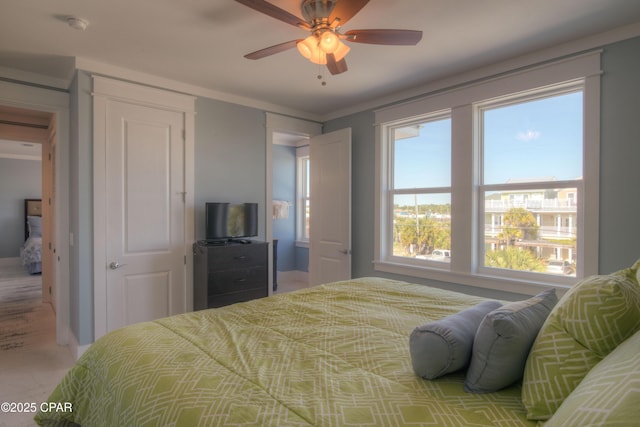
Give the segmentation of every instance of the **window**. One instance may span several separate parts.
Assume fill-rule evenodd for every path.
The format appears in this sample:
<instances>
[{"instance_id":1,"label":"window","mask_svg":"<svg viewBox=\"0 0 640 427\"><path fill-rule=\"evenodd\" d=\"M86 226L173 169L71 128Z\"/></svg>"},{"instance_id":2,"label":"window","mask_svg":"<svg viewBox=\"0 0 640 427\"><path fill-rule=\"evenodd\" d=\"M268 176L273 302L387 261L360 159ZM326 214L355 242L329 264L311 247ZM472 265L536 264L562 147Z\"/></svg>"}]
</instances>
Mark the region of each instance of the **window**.
<instances>
[{"instance_id":1,"label":"window","mask_svg":"<svg viewBox=\"0 0 640 427\"><path fill-rule=\"evenodd\" d=\"M428 259L438 262L448 262L451 258L442 256L443 250L450 254L451 244L451 121L448 113L440 113L389 127L391 152L393 156L390 191L393 202L393 233L390 251L393 257Z\"/></svg>"},{"instance_id":2,"label":"window","mask_svg":"<svg viewBox=\"0 0 640 427\"><path fill-rule=\"evenodd\" d=\"M592 53L491 79L376 111L378 157L376 258L374 267L380 271L515 292L532 293L547 285L568 286L577 278L597 273L599 136L599 53Z\"/></svg>"},{"instance_id":3,"label":"window","mask_svg":"<svg viewBox=\"0 0 640 427\"><path fill-rule=\"evenodd\" d=\"M522 97L511 97L478 104L476 114L481 130L479 139L482 153L480 157L481 181L479 188L480 210L484 211L480 228L480 265L491 268L575 276L578 255L576 246L578 210L575 195L582 191L583 163L583 93L581 84L536 92ZM559 270L554 268L554 261L564 261L569 267Z\"/></svg>"},{"instance_id":4,"label":"window","mask_svg":"<svg viewBox=\"0 0 640 427\"><path fill-rule=\"evenodd\" d=\"M310 212L310 185L309 180L310 166L310 162L308 146L297 148L297 212L296 231L298 243L308 244L309 240Z\"/></svg>"}]
</instances>

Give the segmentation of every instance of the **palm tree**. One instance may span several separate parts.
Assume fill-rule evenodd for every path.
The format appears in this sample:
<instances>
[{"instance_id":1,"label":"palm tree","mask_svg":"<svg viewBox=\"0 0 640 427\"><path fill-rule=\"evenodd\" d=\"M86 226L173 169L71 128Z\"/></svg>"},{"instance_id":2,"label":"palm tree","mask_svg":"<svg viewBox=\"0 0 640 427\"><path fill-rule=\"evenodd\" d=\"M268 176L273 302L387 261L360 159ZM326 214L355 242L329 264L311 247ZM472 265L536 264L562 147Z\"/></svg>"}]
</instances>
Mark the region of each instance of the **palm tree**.
<instances>
[{"instance_id":1,"label":"palm tree","mask_svg":"<svg viewBox=\"0 0 640 427\"><path fill-rule=\"evenodd\" d=\"M538 225L534 216L531 212L523 208L510 208L504 215L503 221L504 225L502 232L497 236L501 239L506 241L507 246L514 245L516 240L535 240L537 237Z\"/></svg>"},{"instance_id":2,"label":"palm tree","mask_svg":"<svg viewBox=\"0 0 640 427\"><path fill-rule=\"evenodd\" d=\"M503 250L491 251L487 251L485 255L485 265L489 267L501 268L514 270L531 271L541 272L545 270L545 265L542 260L538 258L530 251L512 246L509 246Z\"/></svg>"}]
</instances>

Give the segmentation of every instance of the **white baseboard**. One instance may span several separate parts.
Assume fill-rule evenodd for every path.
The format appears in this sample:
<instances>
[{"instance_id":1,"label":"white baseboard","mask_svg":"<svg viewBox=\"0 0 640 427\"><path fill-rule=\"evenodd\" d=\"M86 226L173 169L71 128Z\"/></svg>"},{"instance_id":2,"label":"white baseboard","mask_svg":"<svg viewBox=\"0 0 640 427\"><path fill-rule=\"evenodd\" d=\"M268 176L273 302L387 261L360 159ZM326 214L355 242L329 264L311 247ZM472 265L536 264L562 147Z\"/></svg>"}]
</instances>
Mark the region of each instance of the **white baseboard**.
<instances>
[{"instance_id":1,"label":"white baseboard","mask_svg":"<svg viewBox=\"0 0 640 427\"><path fill-rule=\"evenodd\" d=\"M71 353L75 360L78 360L83 353L89 348L91 344L83 345L79 345L74 333L71 331L69 331L69 341L68 345Z\"/></svg>"}]
</instances>

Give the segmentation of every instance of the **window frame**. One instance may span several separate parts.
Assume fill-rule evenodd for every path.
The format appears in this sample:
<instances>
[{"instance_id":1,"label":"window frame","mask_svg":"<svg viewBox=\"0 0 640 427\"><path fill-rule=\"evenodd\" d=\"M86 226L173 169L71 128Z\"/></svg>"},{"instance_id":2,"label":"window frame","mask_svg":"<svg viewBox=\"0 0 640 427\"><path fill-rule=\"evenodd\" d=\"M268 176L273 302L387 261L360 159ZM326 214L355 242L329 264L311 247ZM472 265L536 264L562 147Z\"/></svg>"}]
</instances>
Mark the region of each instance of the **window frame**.
<instances>
[{"instance_id":1,"label":"window frame","mask_svg":"<svg viewBox=\"0 0 640 427\"><path fill-rule=\"evenodd\" d=\"M520 278L527 280L539 280L539 273L510 270L502 270L485 266L483 261L485 254L484 224L486 204L482 194L486 192L501 192L535 190L545 190L575 188L579 202L584 194L584 184L583 179L547 181L537 181L513 183L497 183L485 184L483 178L484 167L483 156L484 145L483 136L482 115L484 111L504 107L580 92L583 96L583 106L584 104L584 80L578 80L558 84L509 95L495 99L478 102L473 104L474 116L477 124L474 128L476 149L478 154L476 159L477 183L477 207L478 211L477 240L477 269L480 274L489 275L503 275ZM576 241L584 240L584 231L580 225L584 214L578 202L576 206L577 236L582 238ZM574 281L575 277L554 276L551 281L566 285ZM583 149L585 143L583 134ZM580 253L577 247L576 253ZM583 122L585 117L583 112Z\"/></svg>"},{"instance_id":2,"label":"window frame","mask_svg":"<svg viewBox=\"0 0 640 427\"><path fill-rule=\"evenodd\" d=\"M296 196L297 200L296 225L296 245L300 247L309 247L309 237L306 232L306 217L307 219L306 204L310 199L310 195L305 191L308 186L309 178L310 155L308 146L304 146L296 149Z\"/></svg>"},{"instance_id":3,"label":"window frame","mask_svg":"<svg viewBox=\"0 0 640 427\"><path fill-rule=\"evenodd\" d=\"M581 278L598 272L598 245L600 113L600 51L594 51L573 57L538 65L449 89L444 89L430 95L375 111L376 119L376 228L374 270L383 272L510 292L530 294L549 287L567 288ZM499 98L507 99L511 96L522 97L528 93L534 94L579 87L583 92L583 178L580 187L562 181L562 185L576 187L578 195L578 211L582 213L579 228L576 277L566 277L491 268L482 266L477 257L485 251L479 249L484 243L479 231L484 219L484 208L480 206L479 158L480 154L477 108ZM448 265L419 262L408 262L392 257L388 247L393 204L389 194L389 163L392 159L390 126L445 110L450 110L452 123L452 260Z\"/></svg>"},{"instance_id":4,"label":"window frame","mask_svg":"<svg viewBox=\"0 0 640 427\"><path fill-rule=\"evenodd\" d=\"M389 221L393 221L394 215L394 197L398 195L425 195L448 194L452 194L452 186L417 187L413 188L395 188L394 177L395 168L394 149L394 144L395 140L392 135L397 128L405 127L413 125L447 119L451 120L451 109L445 109L414 117L385 124L387 126L388 148L389 169L387 187L389 192L389 196L390 201L388 209ZM434 268L448 269L448 263L424 259L418 260L393 254L393 224L387 228L389 233L383 241L386 246L384 250L391 262L402 263L406 263L410 265L419 265L423 264L432 266Z\"/></svg>"}]
</instances>

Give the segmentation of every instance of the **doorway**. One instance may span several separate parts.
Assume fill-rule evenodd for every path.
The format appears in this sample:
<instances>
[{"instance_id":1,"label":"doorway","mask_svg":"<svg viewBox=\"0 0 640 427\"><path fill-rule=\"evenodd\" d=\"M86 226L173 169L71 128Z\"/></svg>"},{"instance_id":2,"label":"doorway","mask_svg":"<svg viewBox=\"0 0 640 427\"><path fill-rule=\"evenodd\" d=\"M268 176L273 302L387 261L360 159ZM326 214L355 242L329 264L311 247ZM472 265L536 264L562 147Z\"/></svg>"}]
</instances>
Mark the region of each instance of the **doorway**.
<instances>
[{"instance_id":1,"label":"doorway","mask_svg":"<svg viewBox=\"0 0 640 427\"><path fill-rule=\"evenodd\" d=\"M52 190L55 194L56 203L52 205L53 223L50 227L57 245L52 245L51 249L53 253L52 262L54 266L51 279L55 284L52 288L52 295L55 300L56 307L55 326L55 337L58 345L70 344L71 328L70 330L69 267L68 257L69 249L65 235L69 236L68 194L69 186L69 94L53 88L37 87L11 82L0 81L0 108L29 110L50 116L49 126L53 124L55 128L55 141L56 149L52 156L56 166L51 172ZM43 132L48 135L41 139L49 141L49 128Z\"/></svg>"},{"instance_id":2,"label":"doorway","mask_svg":"<svg viewBox=\"0 0 640 427\"><path fill-rule=\"evenodd\" d=\"M317 169L321 172L316 183L316 189L325 189L318 193L316 197L332 198L332 194L340 193L345 195L346 199L341 198L338 206L332 200L322 209L316 211L321 220L317 222L315 249L310 250L309 243L298 241L295 226L291 224L288 235L294 237L287 242L293 249L284 247L278 238L277 253L273 253L274 244L270 245L270 262L275 258L278 265L270 264L275 274L270 275L270 294L280 283L280 278L297 282L303 281L308 284L319 281L339 280L350 278L351 249L350 244L350 216L351 158L350 154L351 138L350 128L325 135L321 134L322 126L318 123L267 113L267 185L266 189L267 209L267 231L266 238L271 241L279 237L277 213L282 204L286 204L289 215L298 216L298 228L306 226L299 221L309 207L305 204L303 196L296 191L293 201L278 199L276 187L281 185L276 178L280 171L280 165L275 163L281 158L281 148L277 145L293 145L298 151L315 145ZM297 266L306 265L306 271L293 270L285 271L281 261L284 254L288 253L305 260L296 260ZM309 272L315 264L317 272L324 269L329 263L335 265L338 261L342 267L338 270L339 274L330 274L327 269L324 274L317 274L312 281ZM329 222L343 224L345 227L330 227L325 225ZM339 146L346 147L347 151L334 149ZM290 177L293 183L299 174ZM305 211L299 209L303 204ZM289 224L296 223L294 218ZM309 149L309 160L312 157ZM315 167L311 163L310 170ZM292 183L286 183L287 188Z\"/></svg>"},{"instance_id":3,"label":"doorway","mask_svg":"<svg viewBox=\"0 0 640 427\"><path fill-rule=\"evenodd\" d=\"M285 261L284 255L299 257L298 266L308 264L308 246L295 240L295 223L296 211L299 201L295 196L296 175L295 154L297 146L304 146L309 138L322 133L322 125L319 123L266 112L266 186L265 190L266 198L266 239L270 242L269 249L269 263L270 267L269 284L269 295L273 293L275 283L283 291L285 282L300 284L308 284L308 271L301 271L292 267L296 262L290 259ZM280 237L281 230L274 230L284 224L282 219L274 218L274 205L277 209L278 204L283 202L287 204L288 220L289 224L286 230L287 239L278 239L276 259L278 266L274 265L274 238ZM289 189L284 196L277 191L273 191L275 186L281 185L276 180L277 168L283 165L273 163L274 159L283 162L290 173L285 180L285 186ZM280 152L280 156L273 156L276 151Z\"/></svg>"},{"instance_id":4,"label":"doorway","mask_svg":"<svg viewBox=\"0 0 640 427\"><path fill-rule=\"evenodd\" d=\"M51 112L8 106L0 106L0 159L2 163L2 173L11 175L3 177L0 213L3 231L1 252L3 270L0 274L3 279L3 309L12 311L13 316L26 316L33 311L45 313L56 312L55 271L54 252L56 245L54 229L55 195L55 176L56 114ZM18 347L20 340L4 344ZM56 329L47 329L53 332L52 340L56 341ZM46 304L51 308L40 308ZM17 310L25 311L20 313L13 313ZM15 325L8 328L14 331Z\"/></svg>"},{"instance_id":5,"label":"doorway","mask_svg":"<svg viewBox=\"0 0 640 427\"><path fill-rule=\"evenodd\" d=\"M273 273L273 292L282 293L308 287L309 255L308 229L305 220L307 216L305 207L308 196L305 191L308 187L308 137L294 134L276 132L273 134L272 155L272 219L270 219L272 227Z\"/></svg>"}]
</instances>

